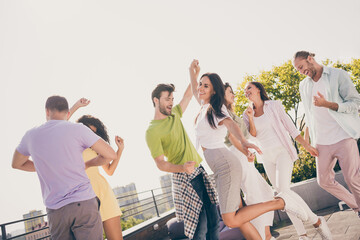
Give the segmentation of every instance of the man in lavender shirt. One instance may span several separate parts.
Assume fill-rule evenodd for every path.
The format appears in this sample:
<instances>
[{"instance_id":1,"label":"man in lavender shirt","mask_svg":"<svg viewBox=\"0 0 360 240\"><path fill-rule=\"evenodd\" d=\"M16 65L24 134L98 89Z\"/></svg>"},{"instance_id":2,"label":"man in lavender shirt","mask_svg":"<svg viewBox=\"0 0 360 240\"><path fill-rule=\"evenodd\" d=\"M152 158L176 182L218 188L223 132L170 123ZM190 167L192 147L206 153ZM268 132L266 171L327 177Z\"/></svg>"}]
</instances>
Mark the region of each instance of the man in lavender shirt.
<instances>
[{"instance_id":1,"label":"man in lavender shirt","mask_svg":"<svg viewBox=\"0 0 360 240\"><path fill-rule=\"evenodd\" d=\"M68 102L64 97L58 96L50 96L46 102L46 116L47 122L26 132L14 154L12 164L13 168L25 171L37 172L40 181L42 192L44 202L47 208L48 218L52 240L77 239L102 240L102 224L100 215L98 209L99 203L93 190L89 180L84 169L93 166L100 166L108 163L117 157L113 149L87 127L81 124L69 123L67 119L69 113ZM97 157L85 163L82 158L82 151L90 147L99 154ZM28 159L31 155L32 160Z\"/></svg>"}]
</instances>

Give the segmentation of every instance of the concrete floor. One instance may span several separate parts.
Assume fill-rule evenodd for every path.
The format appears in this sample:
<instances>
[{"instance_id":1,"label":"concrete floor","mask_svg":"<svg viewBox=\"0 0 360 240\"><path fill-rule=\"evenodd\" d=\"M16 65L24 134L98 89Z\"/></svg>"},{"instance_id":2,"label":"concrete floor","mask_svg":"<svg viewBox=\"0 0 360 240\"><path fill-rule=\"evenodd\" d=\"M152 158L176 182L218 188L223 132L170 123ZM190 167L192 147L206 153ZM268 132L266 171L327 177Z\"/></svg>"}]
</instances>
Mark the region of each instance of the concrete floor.
<instances>
[{"instance_id":1,"label":"concrete floor","mask_svg":"<svg viewBox=\"0 0 360 240\"><path fill-rule=\"evenodd\" d=\"M331 231L333 236L333 240L360 240L360 219L353 211L349 209L340 212L338 205L324 210L317 211L316 214L320 216L324 216ZM272 229L273 236L279 240L287 239L292 240L298 239L298 237L294 227L289 220L282 222L277 226ZM313 240L318 240L322 239L311 224L304 224L307 231L308 237Z\"/></svg>"}]
</instances>

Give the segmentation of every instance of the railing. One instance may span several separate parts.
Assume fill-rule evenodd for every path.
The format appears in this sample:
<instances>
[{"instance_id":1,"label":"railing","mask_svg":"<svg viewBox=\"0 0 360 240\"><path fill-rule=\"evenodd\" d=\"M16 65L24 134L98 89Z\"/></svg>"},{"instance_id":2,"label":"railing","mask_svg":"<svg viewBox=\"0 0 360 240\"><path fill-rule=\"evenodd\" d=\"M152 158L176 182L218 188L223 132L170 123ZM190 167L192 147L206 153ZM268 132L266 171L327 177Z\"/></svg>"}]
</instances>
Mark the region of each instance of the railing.
<instances>
[{"instance_id":1,"label":"railing","mask_svg":"<svg viewBox=\"0 0 360 240\"><path fill-rule=\"evenodd\" d=\"M171 188L171 186L167 186L162 188L158 188L150 190L123 196L116 198L119 200L127 198L133 197L134 202L133 202L119 206L126 209L123 211L122 220L125 221L130 217L134 217L138 219L146 220L147 216L151 216L151 218L155 216L159 216L164 210L163 205L169 203L173 206L172 194L171 190L164 193L156 194L156 192L165 188L166 189ZM0 224L1 232L1 240L8 240L15 239L29 235L49 228L48 226L38 229L34 230L15 236L7 237L6 227L10 225L35 219L40 218L46 217L47 213L42 215ZM143 215L153 209L155 210L155 214ZM36 239L45 239L50 237L50 235L47 235ZM139 198L139 195L145 196L143 198Z\"/></svg>"},{"instance_id":2,"label":"railing","mask_svg":"<svg viewBox=\"0 0 360 240\"><path fill-rule=\"evenodd\" d=\"M159 217L161 213L169 209L160 208L165 204L169 203L173 205L171 186L165 186L167 187L158 188L150 190L119 197L116 199L120 200L133 197L133 198L129 200L134 201L127 204L120 204L122 208L126 208L123 210L123 214L121 218L125 221L128 217L136 217L139 219L144 219L148 218L143 214L151 210L155 210L154 214L147 214L153 216L151 217L157 216ZM156 192L165 189L171 189L165 193L156 194Z\"/></svg>"}]
</instances>

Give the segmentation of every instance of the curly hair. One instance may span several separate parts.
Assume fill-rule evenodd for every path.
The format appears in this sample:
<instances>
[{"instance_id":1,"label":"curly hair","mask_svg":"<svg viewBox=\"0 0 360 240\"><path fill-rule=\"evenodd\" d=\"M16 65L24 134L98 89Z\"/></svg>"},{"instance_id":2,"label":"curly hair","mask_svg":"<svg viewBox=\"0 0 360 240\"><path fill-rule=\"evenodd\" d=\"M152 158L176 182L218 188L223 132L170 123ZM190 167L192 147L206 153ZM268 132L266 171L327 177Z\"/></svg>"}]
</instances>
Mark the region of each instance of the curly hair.
<instances>
[{"instance_id":1,"label":"curly hair","mask_svg":"<svg viewBox=\"0 0 360 240\"><path fill-rule=\"evenodd\" d=\"M109 141L109 137L107 131L107 129L103 123L97 118L90 115L84 115L78 119L77 122L80 123L81 123L90 128L90 126L94 126L96 129L95 135L96 134L100 137L106 142L110 143Z\"/></svg>"}]
</instances>

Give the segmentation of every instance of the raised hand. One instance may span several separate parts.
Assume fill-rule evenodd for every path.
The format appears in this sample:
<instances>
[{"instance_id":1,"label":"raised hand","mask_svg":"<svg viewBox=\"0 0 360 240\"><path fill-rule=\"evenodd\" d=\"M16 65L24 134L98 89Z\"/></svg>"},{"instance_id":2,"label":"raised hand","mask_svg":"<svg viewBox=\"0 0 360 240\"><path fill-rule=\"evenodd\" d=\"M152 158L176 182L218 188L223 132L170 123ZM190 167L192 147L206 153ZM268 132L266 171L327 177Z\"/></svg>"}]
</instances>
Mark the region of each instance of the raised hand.
<instances>
[{"instance_id":1,"label":"raised hand","mask_svg":"<svg viewBox=\"0 0 360 240\"><path fill-rule=\"evenodd\" d=\"M191 64L189 68L190 74L198 75L200 71L199 61L195 59L194 59Z\"/></svg>"},{"instance_id":2,"label":"raised hand","mask_svg":"<svg viewBox=\"0 0 360 240\"><path fill-rule=\"evenodd\" d=\"M83 107L87 106L90 102L91 101L85 98L82 98L80 99L74 104L78 107Z\"/></svg>"},{"instance_id":3,"label":"raised hand","mask_svg":"<svg viewBox=\"0 0 360 240\"><path fill-rule=\"evenodd\" d=\"M183 165L184 171L188 174L190 174L194 172L195 170L195 163L194 161L191 161L187 162Z\"/></svg>"},{"instance_id":4,"label":"raised hand","mask_svg":"<svg viewBox=\"0 0 360 240\"><path fill-rule=\"evenodd\" d=\"M85 98L82 98L78 100L69 110L69 114L67 118L69 120L70 118L74 113L75 112L81 107L83 107L87 106L90 102L91 101Z\"/></svg>"},{"instance_id":5,"label":"raised hand","mask_svg":"<svg viewBox=\"0 0 360 240\"><path fill-rule=\"evenodd\" d=\"M248 117L249 118L253 118L254 111L251 105L249 105L245 111L245 113Z\"/></svg>"},{"instance_id":6,"label":"raised hand","mask_svg":"<svg viewBox=\"0 0 360 240\"><path fill-rule=\"evenodd\" d=\"M124 140L120 137L119 136L115 136L115 142L118 148L118 150L122 151L124 148Z\"/></svg>"}]
</instances>

